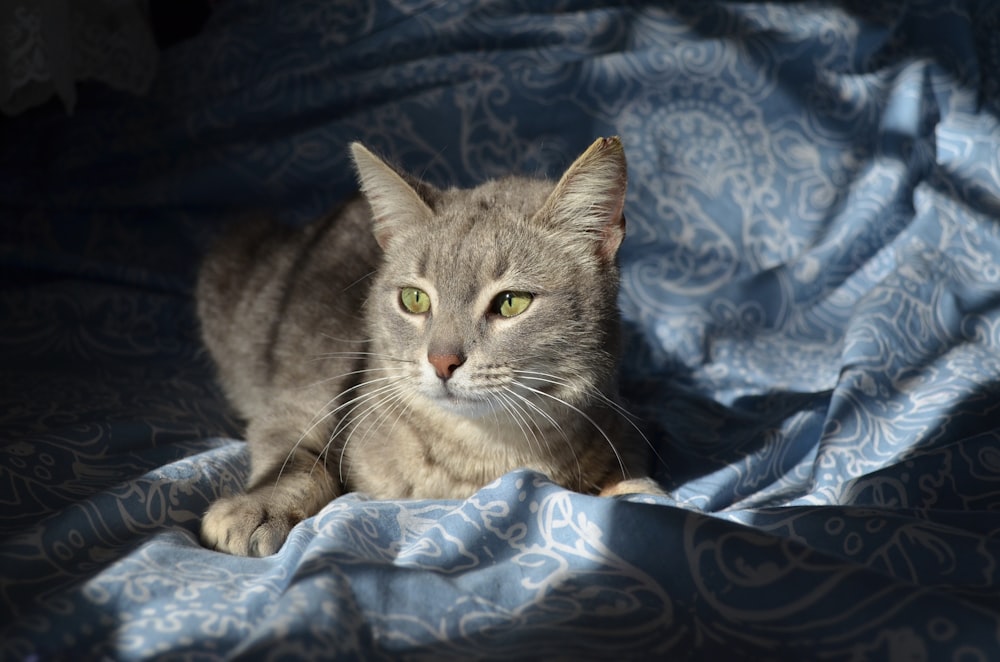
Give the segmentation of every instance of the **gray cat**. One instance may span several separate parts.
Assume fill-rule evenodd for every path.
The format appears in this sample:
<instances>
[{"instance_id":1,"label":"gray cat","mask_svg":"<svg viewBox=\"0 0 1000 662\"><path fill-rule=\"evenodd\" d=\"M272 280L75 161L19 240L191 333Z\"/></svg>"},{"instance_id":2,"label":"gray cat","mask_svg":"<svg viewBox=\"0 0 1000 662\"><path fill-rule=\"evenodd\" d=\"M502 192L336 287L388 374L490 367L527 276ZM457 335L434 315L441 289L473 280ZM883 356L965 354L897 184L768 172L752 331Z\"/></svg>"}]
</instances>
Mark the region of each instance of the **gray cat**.
<instances>
[{"instance_id":1,"label":"gray cat","mask_svg":"<svg viewBox=\"0 0 1000 662\"><path fill-rule=\"evenodd\" d=\"M571 490L604 495L660 491L648 476L649 454L615 399L615 373L619 340L617 251L624 237L625 155L618 138L599 139L571 165L558 183L514 177L491 181L472 189L439 190L395 170L356 142L351 148L364 195L335 214L296 231L268 222L237 226L205 259L196 293L202 333L228 397L246 420L252 472L246 492L215 501L204 517L201 534L205 545L228 553L259 556L277 552L293 526L345 491L358 490L376 498L464 498L513 468L536 469Z\"/></svg>"}]
</instances>

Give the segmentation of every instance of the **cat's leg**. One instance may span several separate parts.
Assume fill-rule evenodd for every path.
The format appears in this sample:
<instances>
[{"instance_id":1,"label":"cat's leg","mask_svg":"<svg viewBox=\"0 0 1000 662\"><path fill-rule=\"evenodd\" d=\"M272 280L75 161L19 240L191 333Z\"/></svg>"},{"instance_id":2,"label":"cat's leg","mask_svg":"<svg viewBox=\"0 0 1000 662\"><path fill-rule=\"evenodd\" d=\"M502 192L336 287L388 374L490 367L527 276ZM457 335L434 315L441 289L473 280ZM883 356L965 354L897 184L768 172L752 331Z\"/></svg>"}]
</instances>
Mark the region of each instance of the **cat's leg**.
<instances>
[{"instance_id":1,"label":"cat's leg","mask_svg":"<svg viewBox=\"0 0 1000 662\"><path fill-rule=\"evenodd\" d=\"M317 425L304 435L299 431L303 417L302 404L275 403L265 415L251 421L247 430L252 472L246 493L224 497L211 505L202 520L201 537L204 546L232 554L246 556L266 556L278 551L294 526L300 521L313 515L342 492L339 479L327 468L327 459L337 460L338 453L331 451L332 458L327 458L328 425Z\"/></svg>"}]
</instances>

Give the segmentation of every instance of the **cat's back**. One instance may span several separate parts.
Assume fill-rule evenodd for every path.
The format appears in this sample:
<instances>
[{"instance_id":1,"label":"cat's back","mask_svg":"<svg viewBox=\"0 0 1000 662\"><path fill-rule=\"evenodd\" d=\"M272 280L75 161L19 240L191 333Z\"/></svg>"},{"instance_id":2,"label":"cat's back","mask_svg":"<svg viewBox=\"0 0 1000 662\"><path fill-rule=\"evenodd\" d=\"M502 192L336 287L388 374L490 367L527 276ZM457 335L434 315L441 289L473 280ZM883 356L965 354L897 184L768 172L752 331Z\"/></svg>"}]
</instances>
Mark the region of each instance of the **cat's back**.
<instances>
[{"instance_id":1,"label":"cat's back","mask_svg":"<svg viewBox=\"0 0 1000 662\"><path fill-rule=\"evenodd\" d=\"M261 387L297 385L310 376L310 370L297 368L322 354L343 349L337 341L343 339L348 345L362 335L361 308L367 292L367 281L378 263L380 252L371 234L368 208L362 199L354 199L332 214L299 228L262 217L232 224L223 230L203 259L196 288L197 310L203 341L216 362L223 383L241 410L248 409L260 395Z\"/></svg>"}]
</instances>

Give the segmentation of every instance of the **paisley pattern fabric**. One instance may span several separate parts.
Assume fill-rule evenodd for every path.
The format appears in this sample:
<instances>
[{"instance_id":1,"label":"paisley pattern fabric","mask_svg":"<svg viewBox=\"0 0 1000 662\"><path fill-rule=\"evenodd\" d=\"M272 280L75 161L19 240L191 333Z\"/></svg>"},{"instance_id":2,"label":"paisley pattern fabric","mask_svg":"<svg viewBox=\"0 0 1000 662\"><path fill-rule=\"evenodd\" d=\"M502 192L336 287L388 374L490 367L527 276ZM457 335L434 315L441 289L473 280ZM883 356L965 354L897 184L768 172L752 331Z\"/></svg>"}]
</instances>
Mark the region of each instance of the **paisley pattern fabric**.
<instances>
[{"instance_id":1,"label":"paisley pattern fabric","mask_svg":"<svg viewBox=\"0 0 1000 662\"><path fill-rule=\"evenodd\" d=\"M13 115L43 103L55 96L69 114L76 104L76 81L95 80L122 90L141 93L148 88L155 73L157 52L156 41L149 28L147 15L150 2L146 0L92 0L82 3L65 0L0 0L0 113Z\"/></svg>"},{"instance_id":2,"label":"paisley pattern fabric","mask_svg":"<svg viewBox=\"0 0 1000 662\"><path fill-rule=\"evenodd\" d=\"M161 52L157 78L144 98L84 87L72 119L50 106L0 124L0 659L442 659L996 659L1000 645L1000 5L983 0L835 3L349 0L225 0L199 35ZM247 454L198 343L190 289L198 260L212 232L233 214L268 213L297 224L344 200L354 189L345 145L358 138L433 182L468 184L509 171L558 174L595 136L621 134L631 164L621 302L627 338L621 385L636 419L660 457L657 477L670 496L600 499L567 492L534 473L513 471L464 501L375 501L347 494L295 528L279 554L261 559L236 558L202 549L196 539L199 518L213 497L239 489L247 474Z\"/></svg>"}]
</instances>

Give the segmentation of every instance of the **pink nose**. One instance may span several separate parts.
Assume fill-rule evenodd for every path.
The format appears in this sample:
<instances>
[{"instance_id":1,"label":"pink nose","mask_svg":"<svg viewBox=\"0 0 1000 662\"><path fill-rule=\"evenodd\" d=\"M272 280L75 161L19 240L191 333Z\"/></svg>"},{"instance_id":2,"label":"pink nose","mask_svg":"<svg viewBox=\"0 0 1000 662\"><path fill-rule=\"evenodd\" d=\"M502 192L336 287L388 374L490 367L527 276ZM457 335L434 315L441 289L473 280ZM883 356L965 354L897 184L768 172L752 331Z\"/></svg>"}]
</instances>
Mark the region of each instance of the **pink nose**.
<instances>
[{"instance_id":1,"label":"pink nose","mask_svg":"<svg viewBox=\"0 0 1000 662\"><path fill-rule=\"evenodd\" d=\"M437 376L443 380L447 380L451 378L455 370L464 363L464 357L458 354L428 354L428 361L434 366Z\"/></svg>"}]
</instances>

